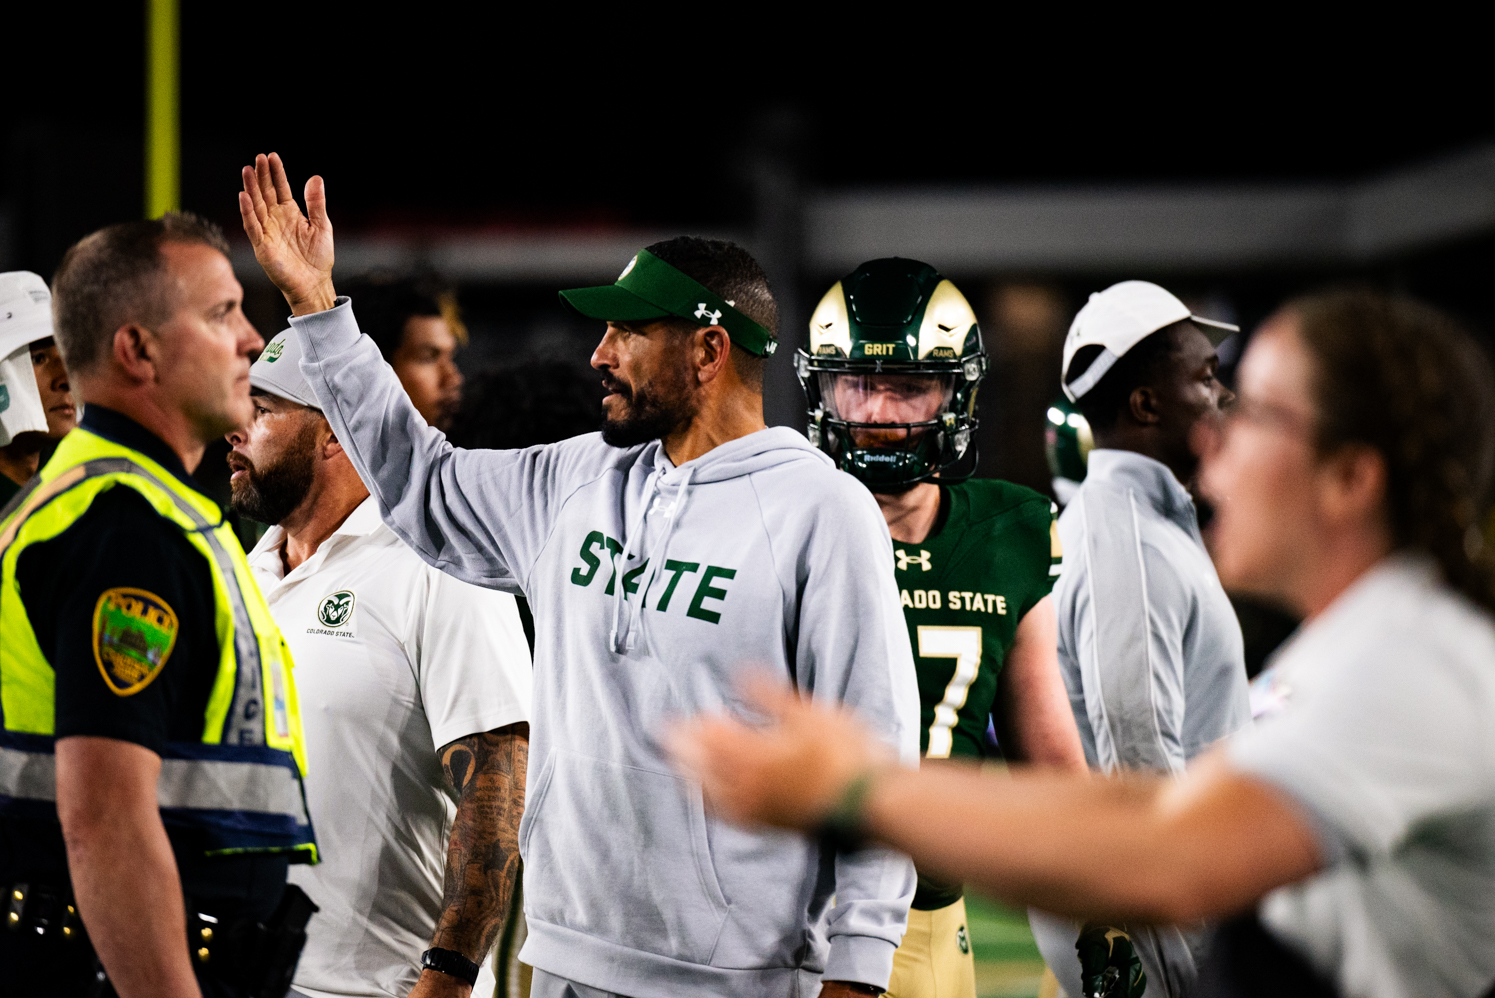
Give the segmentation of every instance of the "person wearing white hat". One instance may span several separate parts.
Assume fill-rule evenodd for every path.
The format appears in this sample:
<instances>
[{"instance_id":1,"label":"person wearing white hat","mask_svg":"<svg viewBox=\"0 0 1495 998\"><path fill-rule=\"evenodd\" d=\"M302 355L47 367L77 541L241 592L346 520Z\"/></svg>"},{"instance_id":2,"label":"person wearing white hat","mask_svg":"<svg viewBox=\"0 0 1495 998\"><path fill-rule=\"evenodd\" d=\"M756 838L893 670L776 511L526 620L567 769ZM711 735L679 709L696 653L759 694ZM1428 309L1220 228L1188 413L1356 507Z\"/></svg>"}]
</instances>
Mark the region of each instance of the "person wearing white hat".
<instances>
[{"instance_id":1,"label":"person wearing white hat","mask_svg":"<svg viewBox=\"0 0 1495 998\"><path fill-rule=\"evenodd\" d=\"M0 273L0 508L4 507L38 469L40 452L47 439L48 415L33 369L31 343L52 337L53 333L50 293L45 282L36 274L26 271Z\"/></svg>"},{"instance_id":2,"label":"person wearing white hat","mask_svg":"<svg viewBox=\"0 0 1495 998\"><path fill-rule=\"evenodd\" d=\"M1249 697L1240 627L1204 546L1189 485L1199 465L1189 440L1198 425L1217 420L1234 395L1217 380L1216 346L1238 328L1194 315L1180 299L1149 281L1125 281L1092 296L1074 319L1063 349L1062 389L1092 428L1094 442L1085 479L1057 523L1067 561L1056 589L1060 664L1090 766L1107 774L1127 769L1181 775L1188 761L1250 722ZM1194 978L1196 941L1186 930L1147 928L1130 933L1153 995L1185 993ZM1068 994L1081 993L1081 965L1075 957L1076 923L1035 912L1032 921L1041 949Z\"/></svg>"},{"instance_id":3,"label":"person wearing white hat","mask_svg":"<svg viewBox=\"0 0 1495 998\"><path fill-rule=\"evenodd\" d=\"M229 436L232 500L239 513L272 525L248 557L258 583L296 661L312 777L307 782L308 807L325 852L324 863L290 875L321 906L295 974L293 992L314 997L493 994L495 980L483 963L508 914L518 863L517 827L523 808L531 690L531 659L513 596L464 583L428 565L386 525L300 371L301 343L294 329L274 336L250 370L253 419Z\"/></svg>"}]
</instances>

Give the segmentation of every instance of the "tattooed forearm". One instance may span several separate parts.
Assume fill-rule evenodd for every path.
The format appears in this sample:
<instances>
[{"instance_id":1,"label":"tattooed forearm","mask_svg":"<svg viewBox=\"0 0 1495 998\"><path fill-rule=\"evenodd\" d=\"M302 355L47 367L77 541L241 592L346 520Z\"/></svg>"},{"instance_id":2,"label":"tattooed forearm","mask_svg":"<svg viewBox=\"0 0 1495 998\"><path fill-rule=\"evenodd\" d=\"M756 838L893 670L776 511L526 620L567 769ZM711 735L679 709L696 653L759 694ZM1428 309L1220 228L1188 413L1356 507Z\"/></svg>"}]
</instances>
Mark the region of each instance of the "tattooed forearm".
<instances>
[{"instance_id":1,"label":"tattooed forearm","mask_svg":"<svg viewBox=\"0 0 1495 998\"><path fill-rule=\"evenodd\" d=\"M459 802L450 837L444 879L443 909L431 945L460 952L479 963L493 946L510 906L519 862L518 831L524 803L529 725L522 723L459 739L442 748L441 758L444 776Z\"/></svg>"}]
</instances>

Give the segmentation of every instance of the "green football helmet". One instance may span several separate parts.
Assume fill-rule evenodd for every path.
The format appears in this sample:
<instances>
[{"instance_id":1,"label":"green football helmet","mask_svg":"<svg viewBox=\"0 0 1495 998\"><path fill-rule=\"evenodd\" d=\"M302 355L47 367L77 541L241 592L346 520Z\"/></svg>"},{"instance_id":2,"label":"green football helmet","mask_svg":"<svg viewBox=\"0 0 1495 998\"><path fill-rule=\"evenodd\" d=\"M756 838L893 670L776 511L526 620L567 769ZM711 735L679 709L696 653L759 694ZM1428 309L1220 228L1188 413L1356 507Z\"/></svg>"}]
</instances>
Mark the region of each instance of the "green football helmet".
<instances>
[{"instance_id":1,"label":"green football helmet","mask_svg":"<svg viewBox=\"0 0 1495 998\"><path fill-rule=\"evenodd\" d=\"M811 317L808 347L797 352L796 369L809 404L808 439L875 492L901 492L944 471L971 453L977 390L989 364L974 311L960 291L930 265L914 260L891 258L867 261L828 290Z\"/></svg>"},{"instance_id":2,"label":"green football helmet","mask_svg":"<svg viewBox=\"0 0 1495 998\"><path fill-rule=\"evenodd\" d=\"M1045 424L1045 450L1055 494L1061 504L1066 506L1086 476L1089 452L1094 448L1093 432L1087 420L1067 398L1061 395L1047 408Z\"/></svg>"}]
</instances>

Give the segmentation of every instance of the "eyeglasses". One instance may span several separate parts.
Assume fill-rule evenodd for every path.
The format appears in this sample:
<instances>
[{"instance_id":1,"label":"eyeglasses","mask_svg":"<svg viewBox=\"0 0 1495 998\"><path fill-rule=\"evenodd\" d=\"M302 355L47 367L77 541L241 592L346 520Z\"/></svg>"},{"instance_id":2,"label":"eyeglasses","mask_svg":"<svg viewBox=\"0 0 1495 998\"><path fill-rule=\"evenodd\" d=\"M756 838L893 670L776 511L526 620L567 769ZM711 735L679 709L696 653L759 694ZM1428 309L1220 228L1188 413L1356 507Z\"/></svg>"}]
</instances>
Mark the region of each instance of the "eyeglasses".
<instances>
[{"instance_id":1,"label":"eyeglasses","mask_svg":"<svg viewBox=\"0 0 1495 998\"><path fill-rule=\"evenodd\" d=\"M1279 404L1240 395L1226 411L1225 418L1227 425L1245 423L1266 428L1276 429L1294 436L1313 437L1317 432L1316 422L1313 416Z\"/></svg>"}]
</instances>

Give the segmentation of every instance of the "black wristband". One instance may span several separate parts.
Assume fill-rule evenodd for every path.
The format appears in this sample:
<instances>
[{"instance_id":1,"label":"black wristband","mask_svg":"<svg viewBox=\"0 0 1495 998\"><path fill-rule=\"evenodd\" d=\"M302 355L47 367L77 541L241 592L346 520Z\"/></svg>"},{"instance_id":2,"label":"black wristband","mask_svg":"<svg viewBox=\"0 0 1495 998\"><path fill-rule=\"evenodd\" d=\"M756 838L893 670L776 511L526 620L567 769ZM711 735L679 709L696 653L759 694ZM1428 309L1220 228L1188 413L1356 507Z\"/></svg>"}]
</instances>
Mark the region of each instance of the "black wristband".
<instances>
[{"instance_id":1,"label":"black wristband","mask_svg":"<svg viewBox=\"0 0 1495 998\"><path fill-rule=\"evenodd\" d=\"M475 985L481 966L458 952L447 949L433 947L422 953L421 966L464 980L470 985Z\"/></svg>"}]
</instances>

